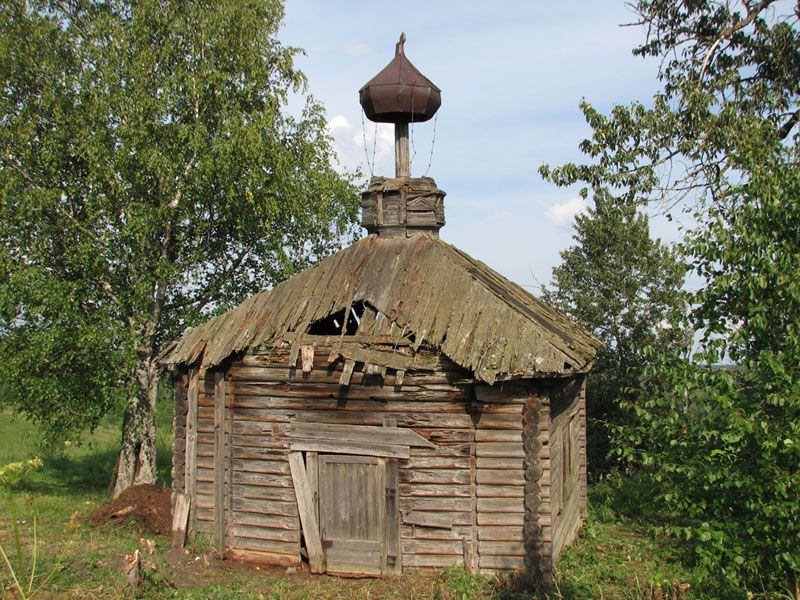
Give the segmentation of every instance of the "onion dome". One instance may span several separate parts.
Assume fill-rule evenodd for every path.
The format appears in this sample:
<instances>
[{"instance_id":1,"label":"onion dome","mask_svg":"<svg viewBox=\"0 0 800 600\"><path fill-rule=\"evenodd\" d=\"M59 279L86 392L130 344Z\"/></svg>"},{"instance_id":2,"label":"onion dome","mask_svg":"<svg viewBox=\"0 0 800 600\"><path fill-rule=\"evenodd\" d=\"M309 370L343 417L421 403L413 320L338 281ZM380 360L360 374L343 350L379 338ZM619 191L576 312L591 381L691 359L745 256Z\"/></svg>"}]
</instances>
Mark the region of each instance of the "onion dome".
<instances>
[{"instance_id":1,"label":"onion dome","mask_svg":"<svg viewBox=\"0 0 800 600\"><path fill-rule=\"evenodd\" d=\"M397 43L395 56L387 66L359 90L359 99L368 119L375 122L392 123L411 123L429 121L441 105L441 90L420 72L404 55L405 32Z\"/></svg>"}]
</instances>

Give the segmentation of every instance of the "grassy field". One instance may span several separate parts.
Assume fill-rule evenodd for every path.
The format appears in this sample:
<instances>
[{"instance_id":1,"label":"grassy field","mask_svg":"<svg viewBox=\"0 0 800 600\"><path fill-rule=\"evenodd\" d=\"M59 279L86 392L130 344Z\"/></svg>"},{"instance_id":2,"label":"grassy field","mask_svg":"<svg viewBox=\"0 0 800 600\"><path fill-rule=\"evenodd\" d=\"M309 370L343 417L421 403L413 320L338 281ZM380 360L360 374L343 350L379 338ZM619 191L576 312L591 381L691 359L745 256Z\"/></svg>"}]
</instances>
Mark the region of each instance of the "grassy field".
<instances>
[{"instance_id":1,"label":"grassy field","mask_svg":"<svg viewBox=\"0 0 800 600\"><path fill-rule=\"evenodd\" d=\"M33 588L50 576L37 598L133 598L234 599L375 598L444 599L490 598L609 599L672 598L673 583L691 583L691 576L670 546L658 545L650 527L619 517L611 508L614 501L605 488L595 486L590 516L581 538L561 557L556 584L552 589L538 592L522 591L495 579L468 575L459 567L440 572L414 572L395 579L346 579L244 565L217 559L207 547L198 546L192 555L169 553L167 537L141 535L132 524L121 527L92 525L83 518L107 499L107 488L118 445L118 416L111 416L80 446L66 446L56 454L41 456L44 464L10 493L0 487L0 541L20 579L29 577L35 517L37 562ZM38 456L36 427L6 411L0 413L0 465ZM159 484L169 484L170 426L169 406L163 406L159 415ZM131 589L123 573L124 557L139 548L145 558L142 585ZM8 568L0 563L0 594L16 598ZM23 561L14 556L13 517L20 526ZM715 597L692 590L680 598Z\"/></svg>"}]
</instances>

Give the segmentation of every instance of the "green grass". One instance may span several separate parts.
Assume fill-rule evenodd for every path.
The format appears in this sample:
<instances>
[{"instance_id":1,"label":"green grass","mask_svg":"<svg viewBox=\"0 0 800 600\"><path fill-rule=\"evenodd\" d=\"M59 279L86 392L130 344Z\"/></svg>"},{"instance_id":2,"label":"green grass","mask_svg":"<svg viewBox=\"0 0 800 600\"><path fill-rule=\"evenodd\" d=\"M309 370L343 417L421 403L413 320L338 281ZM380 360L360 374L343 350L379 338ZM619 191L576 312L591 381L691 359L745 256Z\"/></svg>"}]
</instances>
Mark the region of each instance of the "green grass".
<instances>
[{"instance_id":1,"label":"green grass","mask_svg":"<svg viewBox=\"0 0 800 600\"><path fill-rule=\"evenodd\" d=\"M565 551L557 567L556 586L533 595L490 577L470 576L457 566L440 573L412 571L394 579L345 579L327 576L287 575L283 570L251 567L230 561L216 561L210 553L191 563L192 557L168 560L168 539L163 537L143 536L132 527L95 527L78 518L108 499L108 484L118 449L120 414L109 415L82 445L61 447L58 452L42 455L43 465L14 490L11 499L18 513L25 548L30 551L33 515L38 522L39 577L56 570L40 597L46 599L88 598L218 600L232 599L295 600L318 598L398 598L455 600L476 599L512 600L536 598L551 600L603 599L630 600L655 597L659 585L663 586L664 597L671 597L673 582L693 583L691 572L682 565L680 550L657 536L648 512L632 510L643 501L604 484L592 487L590 516L580 539ZM0 465L40 455L36 427L6 411L0 411ZM151 568L144 572L142 585L135 591L129 587L121 570L122 556L144 548L143 537L155 541L155 554L145 557ZM168 485L170 464L171 416L169 403L162 403L158 416L159 483ZM11 514L5 497L0 497L0 543L6 548L12 544ZM695 588L682 599L721 598L727 595ZM8 573L0 568L0 598L9 587ZM731 595L743 599L745 594Z\"/></svg>"}]
</instances>

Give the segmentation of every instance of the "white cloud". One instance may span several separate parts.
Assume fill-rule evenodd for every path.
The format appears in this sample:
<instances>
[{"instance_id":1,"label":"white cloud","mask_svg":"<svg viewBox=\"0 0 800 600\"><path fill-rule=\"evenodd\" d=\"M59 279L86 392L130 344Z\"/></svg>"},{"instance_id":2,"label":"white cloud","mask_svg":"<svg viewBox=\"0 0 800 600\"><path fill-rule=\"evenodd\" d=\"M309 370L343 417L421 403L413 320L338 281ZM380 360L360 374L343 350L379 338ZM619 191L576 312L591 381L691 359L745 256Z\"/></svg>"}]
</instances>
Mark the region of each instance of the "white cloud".
<instances>
[{"instance_id":1,"label":"white cloud","mask_svg":"<svg viewBox=\"0 0 800 600\"><path fill-rule=\"evenodd\" d=\"M345 116L341 115L337 115L332 117L328 123L328 128L332 131L338 129L350 129L351 125Z\"/></svg>"},{"instance_id":2,"label":"white cloud","mask_svg":"<svg viewBox=\"0 0 800 600\"><path fill-rule=\"evenodd\" d=\"M366 56L372 54L372 50L366 45L362 43L352 42L354 43L348 43L343 46L344 53L348 56L356 58Z\"/></svg>"},{"instance_id":3,"label":"white cloud","mask_svg":"<svg viewBox=\"0 0 800 600\"><path fill-rule=\"evenodd\" d=\"M574 197L562 202L558 202L549 207L545 213L545 217L550 221L558 225L564 225L570 223L576 215L580 214L586 211L586 204L585 200L579 197Z\"/></svg>"}]
</instances>

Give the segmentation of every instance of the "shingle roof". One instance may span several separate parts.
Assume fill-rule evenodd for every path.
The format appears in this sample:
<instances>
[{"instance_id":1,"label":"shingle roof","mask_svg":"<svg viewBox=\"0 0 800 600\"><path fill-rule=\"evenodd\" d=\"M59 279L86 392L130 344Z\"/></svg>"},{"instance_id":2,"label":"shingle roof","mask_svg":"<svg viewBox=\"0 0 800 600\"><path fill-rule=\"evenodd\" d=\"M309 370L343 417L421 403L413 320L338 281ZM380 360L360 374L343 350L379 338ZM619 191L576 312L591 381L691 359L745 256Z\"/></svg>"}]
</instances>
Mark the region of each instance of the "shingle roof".
<instances>
[{"instance_id":1,"label":"shingle roof","mask_svg":"<svg viewBox=\"0 0 800 600\"><path fill-rule=\"evenodd\" d=\"M463 368L473 371L476 378L490 384L501 378L561 375L587 371L602 343L559 312L481 263L441 240L424 235L392 240L369 236L268 290L260 292L230 311L189 331L166 352L161 362L170 365L197 365L203 370L217 365L233 354L259 347L267 347L281 340L301 345L311 324L343 309L362 301L384 315L396 334L413 332L415 348L423 344L436 349Z\"/></svg>"}]
</instances>

